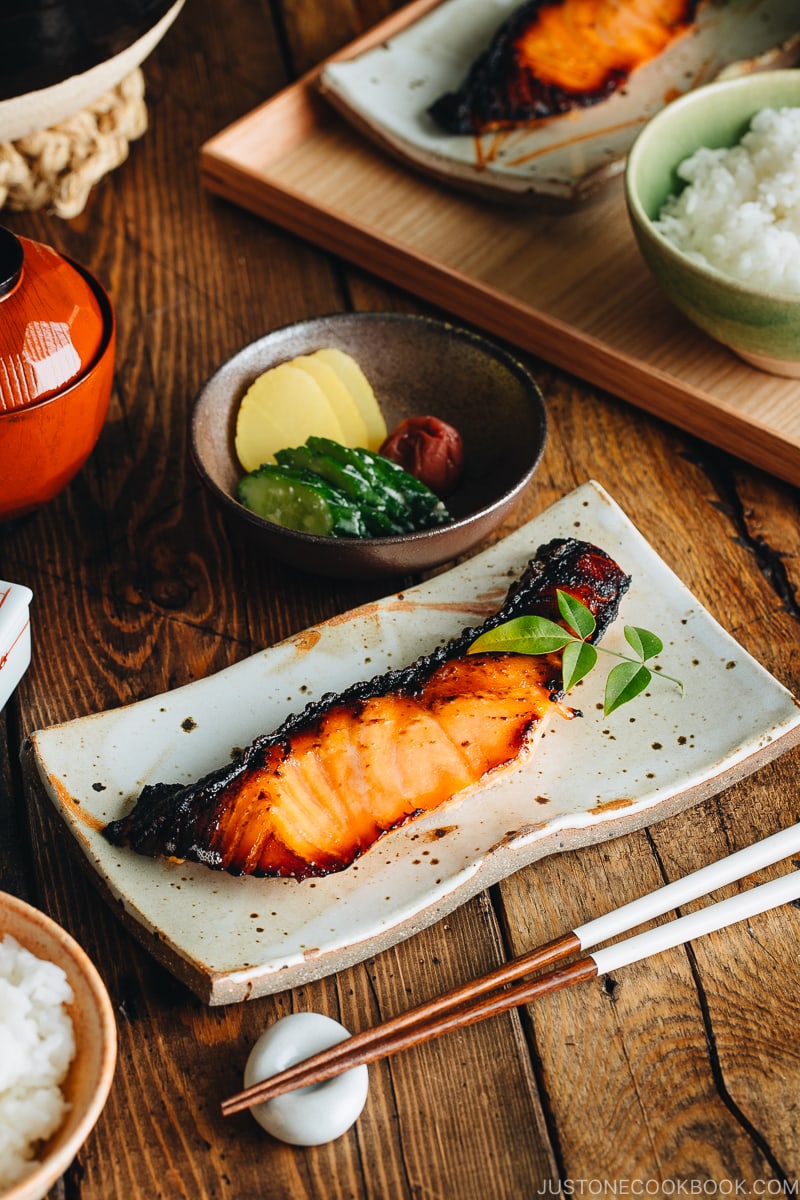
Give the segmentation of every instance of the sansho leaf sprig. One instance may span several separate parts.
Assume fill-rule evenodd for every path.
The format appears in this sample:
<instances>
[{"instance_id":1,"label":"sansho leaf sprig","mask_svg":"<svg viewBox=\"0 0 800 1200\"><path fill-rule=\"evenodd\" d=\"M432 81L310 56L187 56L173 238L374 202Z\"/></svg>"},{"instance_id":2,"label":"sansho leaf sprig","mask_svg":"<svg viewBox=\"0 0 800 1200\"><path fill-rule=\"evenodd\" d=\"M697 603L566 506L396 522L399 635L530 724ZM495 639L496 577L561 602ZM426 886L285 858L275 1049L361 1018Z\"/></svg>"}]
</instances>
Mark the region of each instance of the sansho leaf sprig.
<instances>
[{"instance_id":1,"label":"sansho leaf sprig","mask_svg":"<svg viewBox=\"0 0 800 1200\"><path fill-rule=\"evenodd\" d=\"M636 626L624 626L624 636L636 657L627 656L601 646L596 647L587 640L595 631L596 621L588 607L575 597L559 589L556 593L559 611L567 627L540 616L525 616L511 619L479 636L469 647L468 653L494 651L538 656L562 650L562 677L564 691L568 691L593 669L597 661L599 651L623 660L610 671L606 681L604 700L604 714L609 714L641 693L651 681L654 672L646 664L663 650L663 642L656 634ZM683 694L683 683L660 671L657 677L671 681Z\"/></svg>"}]
</instances>

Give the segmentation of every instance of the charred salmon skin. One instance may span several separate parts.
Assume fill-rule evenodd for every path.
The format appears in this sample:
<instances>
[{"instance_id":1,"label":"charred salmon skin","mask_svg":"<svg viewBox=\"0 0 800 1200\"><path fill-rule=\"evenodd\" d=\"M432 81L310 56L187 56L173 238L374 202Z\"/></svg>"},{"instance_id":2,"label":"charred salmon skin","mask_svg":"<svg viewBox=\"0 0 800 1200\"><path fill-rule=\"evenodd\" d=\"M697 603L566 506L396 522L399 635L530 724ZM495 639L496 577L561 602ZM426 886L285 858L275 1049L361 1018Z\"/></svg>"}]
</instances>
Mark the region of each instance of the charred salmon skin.
<instances>
[{"instance_id":1,"label":"charred salmon skin","mask_svg":"<svg viewBox=\"0 0 800 1200\"><path fill-rule=\"evenodd\" d=\"M556 589L572 594L589 607L596 619L595 641L614 618L630 580L601 549L573 539L558 539L539 549L494 616L401 670L391 671L310 704L271 733L259 737L233 761L192 785L154 784L144 788L130 813L105 827L107 840L143 854L196 862L237 875L309 877L342 870L373 845L382 834L477 787L501 770L517 766L530 752L552 714L573 716L560 691L560 653L543 657L496 652L467 653L480 633L514 617L537 614L559 621Z\"/></svg>"},{"instance_id":2,"label":"charred salmon skin","mask_svg":"<svg viewBox=\"0 0 800 1200\"><path fill-rule=\"evenodd\" d=\"M515 126L598 103L621 87L634 70L663 52L672 41L691 26L700 0L528 0L499 27L489 47L476 59L460 89L439 98L428 110L435 121L448 133L476 135Z\"/></svg>"}]
</instances>

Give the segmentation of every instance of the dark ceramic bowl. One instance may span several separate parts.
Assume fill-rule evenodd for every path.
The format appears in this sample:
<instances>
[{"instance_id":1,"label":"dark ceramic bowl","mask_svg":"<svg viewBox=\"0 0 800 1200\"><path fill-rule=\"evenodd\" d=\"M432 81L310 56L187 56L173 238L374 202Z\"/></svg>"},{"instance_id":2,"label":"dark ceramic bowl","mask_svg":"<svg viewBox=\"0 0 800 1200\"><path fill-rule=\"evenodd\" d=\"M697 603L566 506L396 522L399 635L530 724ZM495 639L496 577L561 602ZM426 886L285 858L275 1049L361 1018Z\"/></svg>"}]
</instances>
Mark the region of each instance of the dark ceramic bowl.
<instances>
[{"instance_id":1,"label":"dark ceramic bowl","mask_svg":"<svg viewBox=\"0 0 800 1200\"><path fill-rule=\"evenodd\" d=\"M489 535L512 511L540 461L546 437L546 413L541 393L529 372L509 354L484 338L442 322L418 316L383 313L355 313L319 317L277 330L240 350L207 381L196 402L191 423L191 456L199 475L231 520L247 530L269 554L295 567L329 577L360 578L408 574L428 570L468 552ZM234 451L235 421L242 397L253 380L267 368L296 356L329 345L353 355L371 383L390 431L408 416L433 415L458 428L465 448L465 469L458 489L445 499L454 521L432 530L383 538L352 539L315 536L290 530L263 520L238 502L235 491L242 472Z\"/></svg>"}]
</instances>

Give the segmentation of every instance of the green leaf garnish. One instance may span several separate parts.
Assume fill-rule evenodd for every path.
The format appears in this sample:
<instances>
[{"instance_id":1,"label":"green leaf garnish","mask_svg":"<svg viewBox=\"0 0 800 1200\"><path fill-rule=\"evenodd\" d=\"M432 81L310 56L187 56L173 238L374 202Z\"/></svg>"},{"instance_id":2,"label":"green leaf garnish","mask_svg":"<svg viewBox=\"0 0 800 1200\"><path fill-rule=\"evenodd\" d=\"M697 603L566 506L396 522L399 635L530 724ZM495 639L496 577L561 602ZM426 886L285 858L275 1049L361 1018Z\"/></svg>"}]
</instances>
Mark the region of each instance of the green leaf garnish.
<instances>
[{"instance_id":1,"label":"green leaf garnish","mask_svg":"<svg viewBox=\"0 0 800 1200\"><path fill-rule=\"evenodd\" d=\"M534 655L547 655L563 649L561 669L563 690L568 692L595 667L599 650L623 661L609 672L606 683L604 701L604 714L608 715L644 691L652 680L654 673L646 664L663 650L663 641L655 634L641 627L625 626L623 631L626 641L637 657L632 658L601 646L596 647L588 641L596 630L596 621L588 606L572 595L557 588L556 597L563 625L539 616L518 617L498 625L479 636L469 647L468 653L497 652ZM673 682L683 694L683 684L678 680L659 671L658 677Z\"/></svg>"},{"instance_id":2,"label":"green leaf garnish","mask_svg":"<svg viewBox=\"0 0 800 1200\"><path fill-rule=\"evenodd\" d=\"M573 635L558 624L540 616L526 616L512 619L480 635L469 647L469 653L492 651L523 654L540 655L548 654L563 648L573 639Z\"/></svg>"},{"instance_id":3,"label":"green leaf garnish","mask_svg":"<svg viewBox=\"0 0 800 1200\"><path fill-rule=\"evenodd\" d=\"M588 607L575 597L558 589L556 595L560 613L570 628L578 634L584 640L590 637L596 629L596 620Z\"/></svg>"},{"instance_id":4,"label":"green leaf garnish","mask_svg":"<svg viewBox=\"0 0 800 1200\"><path fill-rule=\"evenodd\" d=\"M631 661L621 663L612 669L607 678L604 699L604 714L608 715L623 704L631 700L641 693L651 681L652 673L644 664Z\"/></svg>"},{"instance_id":5,"label":"green leaf garnish","mask_svg":"<svg viewBox=\"0 0 800 1200\"><path fill-rule=\"evenodd\" d=\"M562 673L564 690L568 691L581 679L588 674L595 665L598 657L595 647L586 642L574 640L565 646L562 664Z\"/></svg>"},{"instance_id":6,"label":"green leaf garnish","mask_svg":"<svg viewBox=\"0 0 800 1200\"><path fill-rule=\"evenodd\" d=\"M644 661L654 657L663 650L663 642L658 636L642 628L627 625L624 629L624 636L637 655Z\"/></svg>"}]
</instances>

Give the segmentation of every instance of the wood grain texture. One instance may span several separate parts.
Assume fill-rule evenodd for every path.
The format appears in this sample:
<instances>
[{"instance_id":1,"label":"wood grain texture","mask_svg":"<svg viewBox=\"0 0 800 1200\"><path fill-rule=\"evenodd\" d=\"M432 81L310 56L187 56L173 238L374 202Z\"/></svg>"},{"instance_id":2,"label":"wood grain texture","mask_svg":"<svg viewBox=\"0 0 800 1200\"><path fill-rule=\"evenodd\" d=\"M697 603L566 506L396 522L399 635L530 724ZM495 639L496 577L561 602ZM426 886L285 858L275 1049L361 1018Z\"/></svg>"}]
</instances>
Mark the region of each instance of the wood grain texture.
<instances>
[{"instance_id":1,"label":"wood grain texture","mask_svg":"<svg viewBox=\"0 0 800 1200\"><path fill-rule=\"evenodd\" d=\"M0 575L32 586L33 662L0 720L0 885L37 903L64 924L97 963L109 987L120 1029L120 1058L110 1098L96 1129L50 1200L151 1200L346 1200L528 1200L574 1181L686 1181L791 1183L800 1176L798 1010L800 909L790 907L620 973L371 1066L368 1105L354 1129L331 1145L300 1151L269 1140L247 1114L223 1120L218 1102L239 1088L248 1049L269 1022L293 1010L320 1010L357 1030L490 969L511 955L798 819L796 749L722 795L638 834L539 862L379 957L313 985L229 1008L206 1009L131 938L70 855L67 838L21 775L18 744L34 728L145 697L219 669L307 625L378 596L375 585L315 579L266 560L224 522L195 477L186 453L191 399L207 375L229 354L271 327L341 308L438 311L370 273L370 259L353 264L203 190L199 148L209 137L272 96L308 67L399 5L383 0L221 5L193 0L145 66L151 127L125 165L95 188L86 214L67 224L45 214L3 214L4 223L86 262L110 287L119 322L119 353L110 415L92 459L68 489L41 513L0 529ZM551 433L541 468L500 536L592 476L609 489L657 550L720 621L786 685L798 693L800 505L797 490L554 365L561 353L556 329L553 358L524 353L547 399Z\"/></svg>"}]
</instances>

